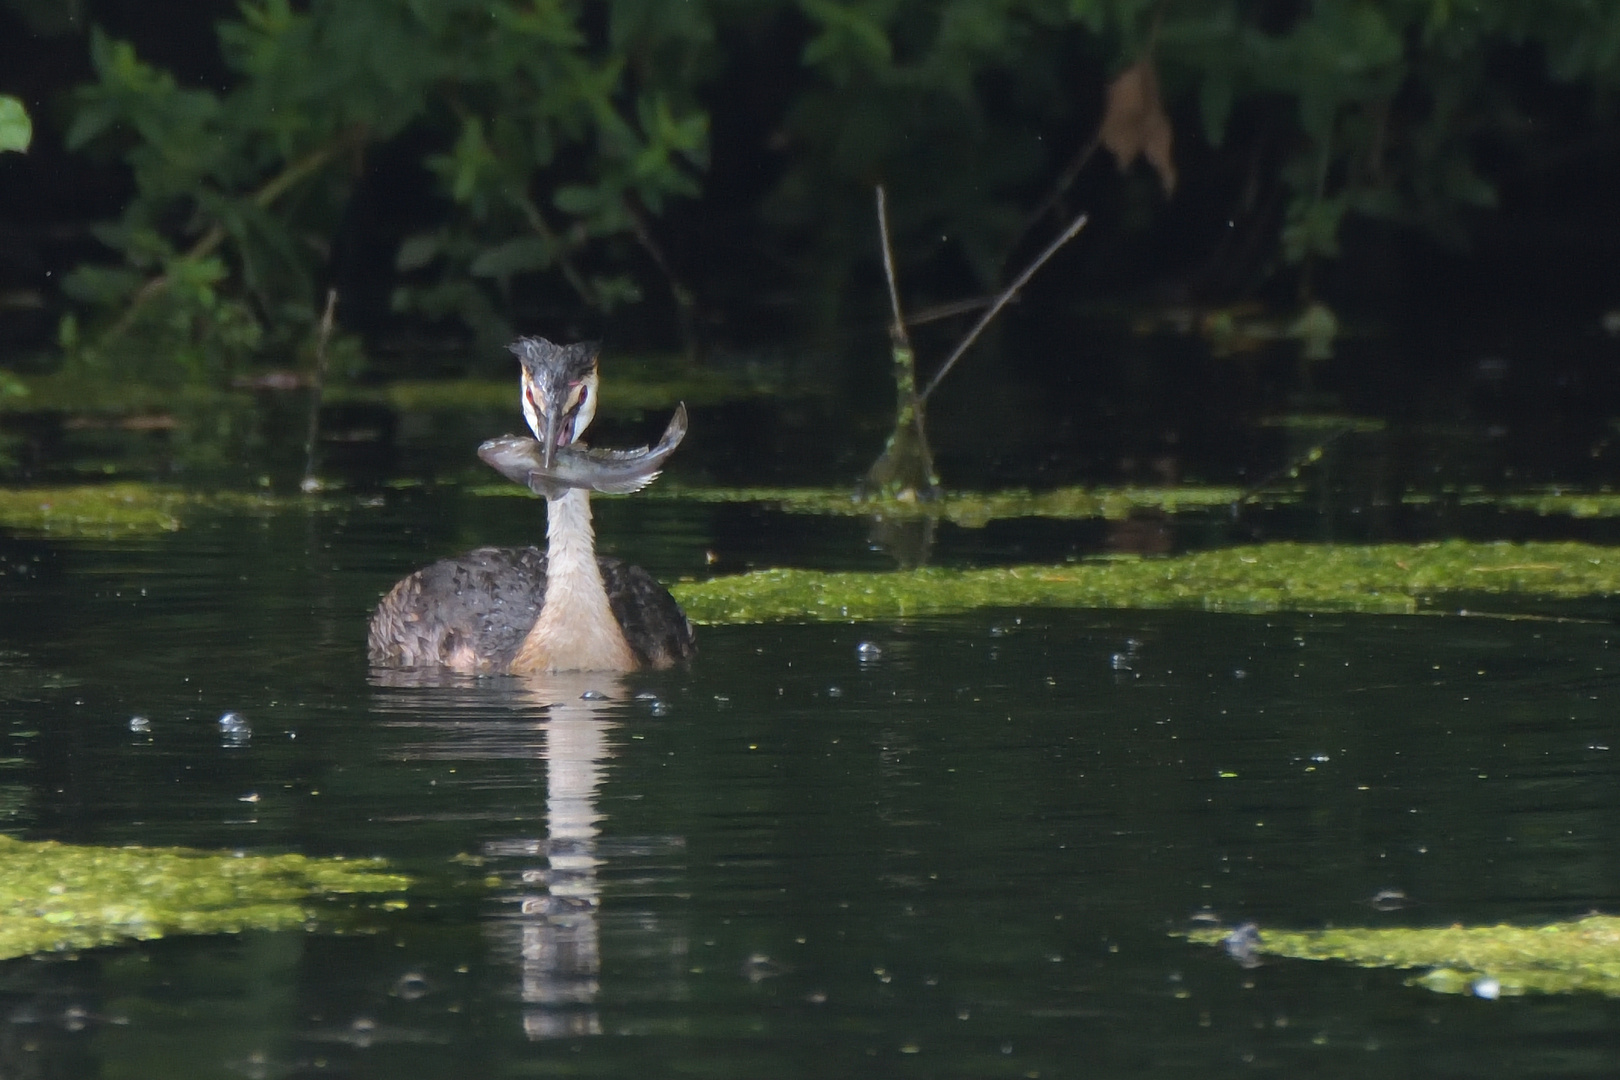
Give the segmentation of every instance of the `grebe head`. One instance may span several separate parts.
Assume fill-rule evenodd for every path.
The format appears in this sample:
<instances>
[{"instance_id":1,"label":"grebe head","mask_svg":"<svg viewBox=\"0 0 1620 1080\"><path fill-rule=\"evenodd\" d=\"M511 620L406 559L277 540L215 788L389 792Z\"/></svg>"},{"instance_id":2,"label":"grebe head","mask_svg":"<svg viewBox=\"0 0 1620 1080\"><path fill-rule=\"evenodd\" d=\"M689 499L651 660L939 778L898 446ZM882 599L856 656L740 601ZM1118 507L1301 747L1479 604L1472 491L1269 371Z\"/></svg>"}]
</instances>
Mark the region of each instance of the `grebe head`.
<instances>
[{"instance_id":1,"label":"grebe head","mask_svg":"<svg viewBox=\"0 0 1620 1080\"><path fill-rule=\"evenodd\" d=\"M594 417L597 396L599 343L587 342L561 346L539 337L522 337L508 347L521 363L522 406L527 423L543 449L543 464L548 470L552 467L556 448L573 444L581 437Z\"/></svg>"}]
</instances>

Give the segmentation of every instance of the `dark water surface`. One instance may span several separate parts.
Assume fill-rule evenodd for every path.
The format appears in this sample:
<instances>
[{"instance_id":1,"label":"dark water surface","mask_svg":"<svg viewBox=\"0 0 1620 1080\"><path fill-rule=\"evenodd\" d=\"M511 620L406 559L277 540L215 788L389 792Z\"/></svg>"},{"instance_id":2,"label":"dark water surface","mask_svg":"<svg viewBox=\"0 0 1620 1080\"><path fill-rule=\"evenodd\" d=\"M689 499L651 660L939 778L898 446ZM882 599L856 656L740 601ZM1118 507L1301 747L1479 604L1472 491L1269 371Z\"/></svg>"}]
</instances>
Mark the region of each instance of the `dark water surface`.
<instances>
[{"instance_id":1,"label":"dark water surface","mask_svg":"<svg viewBox=\"0 0 1620 1080\"><path fill-rule=\"evenodd\" d=\"M427 686L366 671L364 621L378 594L413 565L477 542L516 542L539 533L537 505L408 495L374 507L216 519L157 540L115 544L6 541L0 643L0 809L12 834L96 844L145 843L386 856L423 880L408 910L365 917L366 932L178 939L0 965L0 1075L68 1077L907 1076L1609 1076L1620 1061L1620 1003L1592 997L1475 1000L1407 986L1401 973L1286 960L1250 969L1172 935L1202 910L1279 927L1547 920L1620 907L1620 633L1603 621L1010 610L903 624L707 628L690 669L623 678L445 680ZM600 503L597 522L611 546L667 579L703 573L706 550L740 565L765 552L759 534L804 537L793 561L816 561L819 524L644 500ZM1366 901L1386 888L1405 891L1413 906L1385 913ZM819 565L865 564L859 550L826 546ZM247 741L220 732L227 710L252 724Z\"/></svg>"}]
</instances>

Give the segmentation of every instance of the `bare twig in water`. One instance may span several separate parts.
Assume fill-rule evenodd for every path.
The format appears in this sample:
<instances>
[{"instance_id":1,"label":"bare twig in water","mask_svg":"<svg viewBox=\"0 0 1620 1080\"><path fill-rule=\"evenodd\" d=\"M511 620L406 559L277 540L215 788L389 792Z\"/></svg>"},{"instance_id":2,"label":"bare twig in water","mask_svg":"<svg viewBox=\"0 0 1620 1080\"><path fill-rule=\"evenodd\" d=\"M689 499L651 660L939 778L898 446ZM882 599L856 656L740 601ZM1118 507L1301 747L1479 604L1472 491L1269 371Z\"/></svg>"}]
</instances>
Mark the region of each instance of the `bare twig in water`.
<instances>
[{"instance_id":1,"label":"bare twig in water","mask_svg":"<svg viewBox=\"0 0 1620 1080\"><path fill-rule=\"evenodd\" d=\"M1064 196L1073 185L1101 144L1100 130L1073 158L1042 201L1024 220L1017 235L1008 248L1008 259L1016 251L1029 231L1048 214L1058 207Z\"/></svg>"},{"instance_id":2,"label":"bare twig in water","mask_svg":"<svg viewBox=\"0 0 1620 1080\"><path fill-rule=\"evenodd\" d=\"M922 402L917 392L915 357L901 307L888 224L885 189L880 184L876 189L876 202L884 268L891 306L890 340L897 396L895 428L883 452L867 473L866 486L869 491L903 497L928 499L938 495L938 481L934 473L932 454L927 440Z\"/></svg>"},{"instance_id":3,"label":"bare twig in water","mask_svg":"<svg viewBox=\"0 0 1620 1080\"><path fill-rule=\"evenodd\" d=\"M1296 479L1302 470L1319 462L1328 448L1339 439L1355 430L1352 424L1333 431L1309 447L1293 456L1283 465L1249 486L1231 505L1233 516L1238 516L1247 505L1255 501L1260 495L1283 479Z\"/></svg>"},{"instance_id":4,"label":"bare twig in water","mask_svg":"<svg viewBox=\"0 0 1620 1080\"><path fill-rule=\"evenodd\" d=\"M890 330L892 341L896 347L903 347L909 352L911 348L900 303L886 208L886 190L881 184L876 189L876 205L880 233L882 257L891 307L892 319Z\"/></svg>"},{"instance_id":5,"label":"bare twig in water","mask_svg":"<svg viewBox=\"0 0 1620 1080\"><path fill-rule=\"evenodd\" d=\"M306 429L306 464L301 487L305 492L315 490L318 486L314 473L316 448L319 430L319 417L328 365L328 344L333 329L336 303L338 295L336 288L328 288L325 309L319 325L316 343L315 366Z\"/></svg>"},{"instance_id":6,"label":"bare twig in water","mask_svg":"<svg viewBox=\"0 0 1620 1080\"><path fill-rule=\"evenodd\" d=\"M906 321L908 326L914 327L972 312L988 307L995 299L995 293L931 306L910 314Z\"/></svg>"},{"instance_id":7,"label":"bare twig in water","mask_svg":"<svg viewBox=\"0 0 1620 1080\"><path fill-rule=\"evenodd\" d=\"M1016 279L998 294L979 320L935 373L925 388L917 396L918 405L923 404L952 368L961 358L1000 311L1050 258L1084 228L1089 217L1083 212L1027 266Z\"/></svg>"}]
</instances>

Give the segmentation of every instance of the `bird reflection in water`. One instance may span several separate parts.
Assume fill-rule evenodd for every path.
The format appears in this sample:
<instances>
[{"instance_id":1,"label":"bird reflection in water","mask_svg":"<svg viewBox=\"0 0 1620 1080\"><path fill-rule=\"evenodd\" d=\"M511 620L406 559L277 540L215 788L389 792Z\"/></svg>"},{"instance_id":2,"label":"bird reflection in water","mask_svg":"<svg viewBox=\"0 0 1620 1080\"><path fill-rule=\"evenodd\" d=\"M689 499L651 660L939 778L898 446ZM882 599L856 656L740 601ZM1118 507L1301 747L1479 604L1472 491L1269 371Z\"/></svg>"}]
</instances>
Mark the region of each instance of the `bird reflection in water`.
<instances>
[{"instance_id":1,"label":"bird reflection in water","mask_svg":"<svg viewBox=\"0 0 1620 1080\"><path fill-rule=\"evenodd\" d=\"M517 964L524 1033L535 1040L600 1034L604 1028L596 1006L601 976L601 872L608 861L600 840L605 817L597 803L620 718L632 699L620 675L601 672L560 673L507 680L496 693L490 681L437 671L373 670L373 684L383 688L409 688L414 692L379 702L379 710L398 716L387 724L431 730L429 738L396 747L396 756L413 761L539 760L545 762L545 833L539 837L508 836L484 841L481 853L502 882L497 899L501 913L487 924L494 955ZM637 918L634 925L661 938L655 953L675 957L686 952L685 935L668 935L655 919ZM660 838L655 849L680 848L679 838ZM632 848L646 851L646 841L637 841Z\"/></svg>"}]
</instances>

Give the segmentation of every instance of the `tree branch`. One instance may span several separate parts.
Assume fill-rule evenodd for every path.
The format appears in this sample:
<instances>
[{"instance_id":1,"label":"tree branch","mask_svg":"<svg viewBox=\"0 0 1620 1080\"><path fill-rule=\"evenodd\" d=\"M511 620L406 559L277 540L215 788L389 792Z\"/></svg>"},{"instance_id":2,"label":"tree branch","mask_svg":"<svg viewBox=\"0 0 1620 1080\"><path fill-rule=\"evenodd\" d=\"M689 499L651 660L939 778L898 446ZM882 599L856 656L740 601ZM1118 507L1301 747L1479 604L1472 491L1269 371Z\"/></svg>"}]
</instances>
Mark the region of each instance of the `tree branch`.
<instances>
[{"instance_id":1,"label":"tree branch","mask_svg":"<svg viewBox=\"0 0 1620 1080\"><path fill-rule=\"evenodd\" d=\"M975 325L936 372L928 384L917 397L919 405L924 403L952 368L961 358L1000 311L1056 252L1082 230L1088 221L1088 216L1083 212L1027 266L1013 282L1000 292Z\"/></svg>"}]
</instances>

